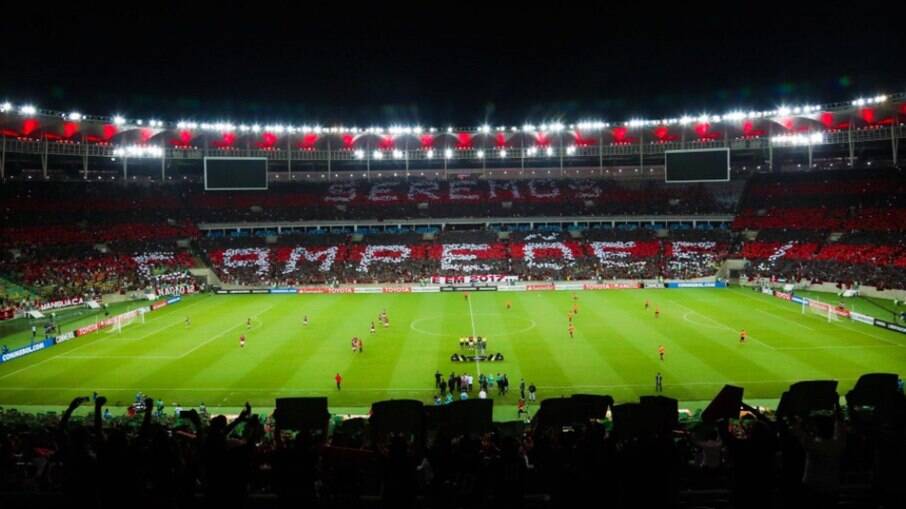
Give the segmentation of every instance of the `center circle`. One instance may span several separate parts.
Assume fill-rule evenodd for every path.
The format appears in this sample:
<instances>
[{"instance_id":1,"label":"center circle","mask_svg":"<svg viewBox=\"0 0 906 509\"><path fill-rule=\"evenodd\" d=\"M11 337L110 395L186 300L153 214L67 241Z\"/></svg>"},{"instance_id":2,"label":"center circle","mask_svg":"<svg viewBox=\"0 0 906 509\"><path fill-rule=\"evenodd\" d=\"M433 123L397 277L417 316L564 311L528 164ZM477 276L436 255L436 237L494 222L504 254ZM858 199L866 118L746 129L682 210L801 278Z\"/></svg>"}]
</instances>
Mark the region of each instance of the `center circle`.
<instances>
[{"instance_id":1,"label":"center circle","mask_svg":"<svg viewBox=\"0 0 906 509\"><path fill-rule=\"evenodd\" d=\"M476 324L476 334L491 340L495 338L508 337L526 332L535 328L538 324L533 320L519 316L508 316L498 313L473 313L472 318L492 318L491 322L495 324L516 322L523 327L508 332L496 327L488 329L481 324ZM441 323L438 329L443 329L444 318L454 319L454 317L431 316L414 320L410 325L410 329L421 334L447 338L457 338L471 335L471 323L466 316L464 321L457 320L457 331L462 328L462 332L444 332L436 330L429 330L434 327L423 328L422 324Z\"/></svg>"}]
</instances>

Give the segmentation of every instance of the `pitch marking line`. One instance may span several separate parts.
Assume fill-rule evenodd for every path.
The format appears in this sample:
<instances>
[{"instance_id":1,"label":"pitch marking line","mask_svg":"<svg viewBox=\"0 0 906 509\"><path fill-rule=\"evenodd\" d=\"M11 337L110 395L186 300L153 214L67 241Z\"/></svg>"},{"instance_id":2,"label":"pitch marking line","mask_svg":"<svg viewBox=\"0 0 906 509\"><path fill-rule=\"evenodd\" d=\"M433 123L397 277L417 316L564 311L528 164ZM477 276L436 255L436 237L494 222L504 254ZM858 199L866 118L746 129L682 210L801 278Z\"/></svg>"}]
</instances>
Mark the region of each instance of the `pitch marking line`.
<instances>
[{"instance_id":1,"label":"pitch marking line","mask_svg":"<svg viewBox=\"0 0 906 509\"><path fill-rule=\"evenodd\" d=\"M444 316L437 315L435 316L430 316L413 320L410 324L410 329L418 333L437 337L448 338L457 336L453 333L439 333L425 330L415 326L424 322L429 322L433 320L441 320ZM533 320L521 317L515 317L529 324L528 326L518 330L496 334L493 337L507 337L524 333L537 327L537 323ZM503 317L498 313L474 313L474 316L480 317L484 316L491 317Z\"/></svg>"},{"instance_id":2,"label":"pitch marking line","mask_svg":"<svg viewBox=\"0 0 906 509\"><path fill-rule=\"evenodd\" d=\"M104 338L105 336L98 334L94 334L83 344L81 344L67 351L48 358L33 364L24 367L4 375L0 376L0 380L4 379L34 367L42 365L50 361L60 358L64 358L68 356L72 353L86 347L93 345L100 339ZM202 302L206 302L204 300L200 300L185 307L187 308L192 305Z\"/></svg>"},{"instance_id":3,"label":"pitch marking line","mask_svg":"<svg viewBox=\"0 0 906 509\"><path fill-rule=\"evenodd\" d=\"M478 337L476 330L472 305L472 298L470 298L468 294L466 294L469 310L471 324L472 334L473 337ZM477 376L480 378L481 374L480 369L480 364L478 358L477 352L476 351L475 363L477 372Z\"/></svg>"},{"instance_id":4,"label":"pitch marking line","mask_svg":"<svg viewBox=\"0 0 906 509\"><path fill-rule=\"evenodd\" d=\"M799 347L778 347L777 350L785 351L786 350L815 350L838 349L860 349L883 348L901 348L904 346L891 344L892 345L837 345L821 346Z\"/></svg>"},{"instance_id":5,"label":"pitch marking line","mask_svg":"<svg viewBox=\"0 0 906 509\"><path fill-rule=\"evenodd\" d=\"M685 309L690 313L701 316L703 318L715 324L719 327L732 332L737 333L737 330L727 325L717 321L703 314L697 312L686 306L674 301L669 301ZM748 338L761 345L771 350L777 350L775 347L757 339L753 336L749 334ZM696 323L690 320L685 320L691 323Z\"/></svg>"},{"instance_id":6,"label":"pitch marking line","mask_svg":"<svg viewBox=\"0 0 906 509\"><path fill-rule=\"evenodd\" d=\"M871 338L893 345L904 347L906 347L906 345L898 343L883 337L872 334L857 328L854 328L845 324L841 321L832 322L832 323L856 333ZM738 293L752 300L767 303L783 311L792 313L801 314L801 311L794 311L791 307L778 302L772 297L761 299L746 294L744 290L736 293ZM809 318L816 318L824 322L825 320L814 314L808 313Z\"/></svg>"},{"instance_id":7,"label":"pitch marking line","mask_svg":"<svg viewBox=\"0 0 906 509\"><path fill-rule=\"evenodd\" d=\"M54 359L60 358L73 352L94 344L99 339L104 336L96 335L84 343L71 349L66 352L48 358L33 364L31 364L15 371L6 374L0 377L0 380L4 379L34 367L42 365Z\"/></svg>"},{"instance_id":8,"label":"pitch marking line","mask_svg":"<svg viewBox=\"0 0 906 509\"><path fill-rule=\"evenodd\" d=\"M178 320L173 323L160 328L158 328L141 336L135 338L127 337L122 337L118 339L128 341L138 341L146 338L168 329L184 323L184 320ZM179 309L182 311L198 304L209 301L204 300L200 300L187 305L188 306ZM154 317L150 318L145 323L150 322Z\"/></svg>"},{"instance_id":9,"label":"pitch marking line","mask_svg":"<svg viewBox=\"0 0 906 509\"><path fill-rule=\"evenodd\" d=\"M245 324L239 324L241 325L231 327L216 335L209 338L191 349L176 357L180 359L185 357L213 341L238 328L243 326ZM276 304L270 306L258 313L252 316L254 322L252 326L249 330L255 330L264 324L256 318L260 317L260 316L276 306Z\"/></svg>"},{"instance_id":10,"label":"pitch marking line","mask_svg":"<svg viewBox=\"0 0 906 509\"><path fill-rule=\"evenodd\" d=\"M819 331L809 326L798 323L795 321L788 319L767 311L757 308L753 308L758 312L763 314L790 324L810 331L816 333L820 332Z\"/></svg>"},{"instance_id":11,"label":"pitch marking line","mask_svg":"<svg viewBox=\"0 0 906 509\"><path fill-rule=\"evenodd\" d=\"M331 389L307 388L247 388L237 389L236 387L218 388L154 387L126 386L128 387L1 387L0 391L39 391L43 390L54 391L132 391L139 390L152 392L161 391L200 392L216 392L243 393L253 392L272 393L287 393L300 392L329 393ZM720 386L728 384L739 385L758 385L792 383L803 381L802 379L785 379L783 380L762 380L744 381L734 380L689 382L670 384L671 387L699 386ZM642 384L621 384L587 385L582 384L563 386L554 386L538 385L540 389L562 390L577 389L647 388L651 386L650 382ZM361 389L349 389L349 392L416 392L433 393L437 390L433 388L363 388ZM855 381L859 378L846 378L824 377L808 379L817 380Z\"/></svg>"},{"instance_id":12,"label":"pitch marking line","mask_svg":"<svg viewBox=\"0 0 906 509\"><path fill-rule=\"evenodd\" d=\"M727 328L724 326L717 326L705 323L703 323L693 320L689 319L689 315L693 314L699 314L696 312L687 312L683 314L683 319L688 322L698 326L703 327L715 329L725 330Z\"/></svg>"}]
</instances>

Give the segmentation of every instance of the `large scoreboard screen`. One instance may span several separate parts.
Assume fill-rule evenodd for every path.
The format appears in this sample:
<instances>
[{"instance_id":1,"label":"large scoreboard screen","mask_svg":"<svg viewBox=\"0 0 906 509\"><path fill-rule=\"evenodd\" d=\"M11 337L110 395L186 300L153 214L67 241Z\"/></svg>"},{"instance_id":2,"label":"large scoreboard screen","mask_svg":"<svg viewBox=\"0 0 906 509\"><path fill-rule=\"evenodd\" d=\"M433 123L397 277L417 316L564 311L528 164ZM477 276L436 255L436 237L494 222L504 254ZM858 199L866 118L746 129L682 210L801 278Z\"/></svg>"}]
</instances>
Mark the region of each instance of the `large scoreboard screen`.
<instances>
[{"instance_id":1,"label":"large scoreboard screen","mask_svg":"<svg viewBox=\"0 0 906 509\"><path fill-rule=\"evenodd\" d=\"M267 158L215 157L205 157L204 162L205 190L266 190L268 187Z\"/></svg>"},{"instance_id":2,"label":"large scoreboard screen","mask_svg":"<svg viewBox=\"0 0 906 509\"><path fill-rule=\"evenodd\" d=\"M720 148L718 149L685 150L665 151L665 175L666 182L674 182L678 183L691 182L730 181L730 161L728 148Z\"/></svg>"}]
</instances>

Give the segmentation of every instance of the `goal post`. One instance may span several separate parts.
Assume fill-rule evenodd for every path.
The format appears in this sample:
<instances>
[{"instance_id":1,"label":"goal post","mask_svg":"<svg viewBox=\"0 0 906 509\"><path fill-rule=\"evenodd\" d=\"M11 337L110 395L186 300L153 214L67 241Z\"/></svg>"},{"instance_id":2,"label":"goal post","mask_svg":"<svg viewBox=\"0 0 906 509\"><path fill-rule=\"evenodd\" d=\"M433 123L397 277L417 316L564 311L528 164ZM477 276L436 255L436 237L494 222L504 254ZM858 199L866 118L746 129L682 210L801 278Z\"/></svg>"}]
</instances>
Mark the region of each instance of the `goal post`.
<instances>
[{"instance_id":1,"label":"goal post","mask_svg":"<svg viewBox=\"0 0 906 509\"><path fill-rule=\"evenodd\" d=\"M123 328L137 322L143 324L145 323L145 309L137 309L135 311L114 317L112 327L107 331L110 333L121 333Z\"/></svg>"},{"instance_id":2,"label":"goal post","mask_svg":"<svg viewBox=\"0 0 906 509\"><path fill-rule=\"evenodd\" d=\"M809 299L808 306L811 312L817 315L824 317L829 322L839 321L839 316L834 311L834 306L828 303L824 303L817 299Z\"/></svg>"}]
</instances>

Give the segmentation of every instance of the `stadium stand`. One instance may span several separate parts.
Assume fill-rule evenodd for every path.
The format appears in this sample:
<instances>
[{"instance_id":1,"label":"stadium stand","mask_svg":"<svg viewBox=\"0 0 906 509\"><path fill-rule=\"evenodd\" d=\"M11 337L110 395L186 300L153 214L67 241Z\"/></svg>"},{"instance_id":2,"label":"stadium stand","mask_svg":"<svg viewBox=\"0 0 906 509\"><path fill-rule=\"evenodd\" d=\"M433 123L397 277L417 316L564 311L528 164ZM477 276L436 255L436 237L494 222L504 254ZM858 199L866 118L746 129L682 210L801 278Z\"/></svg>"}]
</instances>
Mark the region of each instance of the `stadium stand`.
<instances>
[{"instance_id":1,"label":"stadium stand","mask_svg":"<svg viewBox=\"0 0 906 509\"><path fill-rule=\"evenodd\" d=\"M902 231L906 226L906 191L903 172L897 169L882 169L768 176L759 175L750 180L739 214L733 222L734 231L756 230L756 240L742 242L737 254L753 262L747 273L750 277L772 277L795 281L830 282L846 287L862 284L883 288L906 288L906 273L903 269L904 248Z\"/></svg>"},{"instance_id":2,"label":"stadium stand","mask_svg":"<svg viewBox=\"0 0 906 509\"><path fill-rule=\"evenodd\" d=\"M105 412L106 398L98 395L91 415L73 417L74 410L90 398L77 398L62 415L0 410L0 500L13 506L50 507L76 496L85 507L105 507L132 500L141 507L188 507L200 504L244 507L571 507L595 498L607 498L609 507L897 507L904 494L901 460L906 452L902 419L906 401L901 388L847 394L848 406L817 414L806 410L818 404L797 402L775 412L722 401L723 390L706 410L686 417L677 414L676 400L655 397L613 407L613 420L588 417L606 410L579 411L570 399L543 400L532 418L476 426L474 432L442 417L466 402L423 408L420 402L375 402L371 417L319 419L324 423L288 429L271 415L257 413L249 406L231 421L221 415L210 418L205 409L182 414L182 419L154 405L154 400L140 394L123 416ZM411 407L424 418L390 425L378 419L378 408L419 403ZM873 400L883 411L866 411L859 405ZM501 403L516 396L497 396Z\"/></svg>"},{"instance_id":3,"label":"stadium stand","mask_svg":"<svg viewBox=\"0 0 906 509\"><path fill-rule=\"evenodd\" d=\"M524 280L627 279L655 278L659 276L695 278L713 274L718 263L727 254L727 244L713 241L689 241L649 240L605 241L591 239L621 237L593 232L590 239L577 238L561 233L512 233L505 239L498 239L495 232L444 233L432 241L424 241L418 234L368 235L359 242L333 237L333 243L266 245L259 239L202 242L207 258L223 282L268 286L272 284L287 285L332 281L350 283L355 281L383 283L419 281L434 276L458 275L463 273L515 275Z\"/></svg>"},{"instance_id":4,"label":"stadium stand","mask_svg":"<svg viewBox=\"0 0 906 509\"><path fill-rule=\"evenodd\" d=\"M176 258L158 272L177 271L191 267L195 257L209 264L223 283L263 286L338 283L412 282L463 271L458 255L476 256L468 271L487 274L506 273L525 279L593 279L692 278L713 275L723 258L740 256L750 261L746 276L876 285L880 288L906 288L906 250L901 232L906 224L903 176L897 169L866 169L771 175L755 174L746 182L669 186L651 181L539 179L430 181L414 179L343 183L295 183L278 186L268 192L214 193L192 183L131 185L125 196L119 183L10 182L0 188L4 201L4 223L0 230L0 273L9 283L35 289L34 300L137 290L155 286L146 274L139 274L134 257L156 252L173 252ZM197 224L212 220L254 225L243 221L443 217L568 215L718 213L736 210L740 208L730 230L686 224L656 225L618 224L614 227L546 225L513 224L486 229L474 224L461 231L452 225L441 232L437 227L362 227L355 233L302 232L269 228L200 231ZM6 292L6 310L15 301Z\"/></svg>"}]
</instances>

